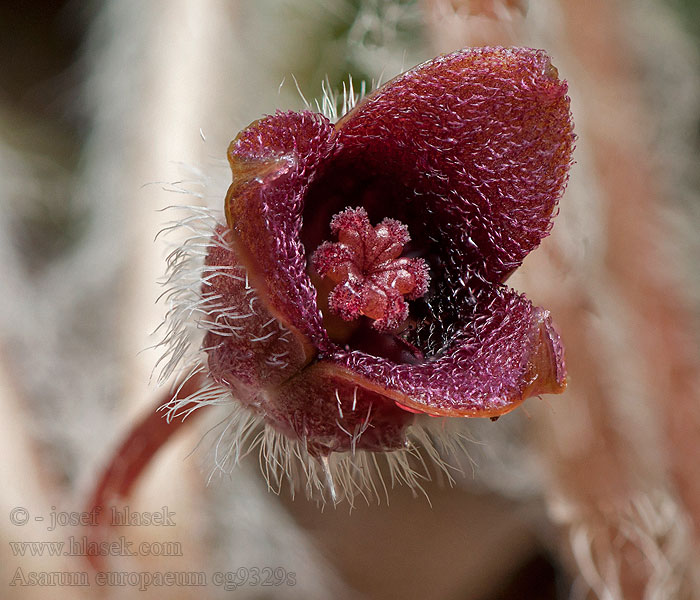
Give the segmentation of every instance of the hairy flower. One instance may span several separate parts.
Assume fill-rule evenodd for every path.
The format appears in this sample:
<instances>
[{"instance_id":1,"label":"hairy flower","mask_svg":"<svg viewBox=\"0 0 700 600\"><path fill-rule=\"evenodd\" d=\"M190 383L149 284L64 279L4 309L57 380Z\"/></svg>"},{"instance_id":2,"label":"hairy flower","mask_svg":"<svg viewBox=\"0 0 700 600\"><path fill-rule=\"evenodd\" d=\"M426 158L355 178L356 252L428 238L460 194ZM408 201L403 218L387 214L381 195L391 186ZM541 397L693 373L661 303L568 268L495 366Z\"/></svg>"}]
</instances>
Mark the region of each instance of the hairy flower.
<instances>
[{"instance_id":1,"label":"hairy flower","mask_svg":"<svg viewBox=\"0 0 700 600\"><path fill-rule=\"evenodd\" d=\"M299 457L307 475L321 465L330 484L331 457L339 471L338 452L366 466L366 451L394 454L410 449L413 439L425 440L417 413L453 417L498 417L533 395L562 392L566 377L561 343L547 312L503 284L549 230L553 213L566 183L574 141L566 86L544 52L528 49L477 48L439 57L408 71L369 95L334 124L320 113L283 111L252 123L232 141L227 152L234 178L225 200L226 221L193 245L206 256L197 297L174 313L197 312L205 333L201 366L210 381L197 398L203 403L233 398L238 412L234 429L245 438L253 423L262 421L269 432L263 454L289 471L291 456ZM180 329L171 330L173 360L179 356ZM176 253L176 274L188 256Z\"/></svg>"}]
</instances>

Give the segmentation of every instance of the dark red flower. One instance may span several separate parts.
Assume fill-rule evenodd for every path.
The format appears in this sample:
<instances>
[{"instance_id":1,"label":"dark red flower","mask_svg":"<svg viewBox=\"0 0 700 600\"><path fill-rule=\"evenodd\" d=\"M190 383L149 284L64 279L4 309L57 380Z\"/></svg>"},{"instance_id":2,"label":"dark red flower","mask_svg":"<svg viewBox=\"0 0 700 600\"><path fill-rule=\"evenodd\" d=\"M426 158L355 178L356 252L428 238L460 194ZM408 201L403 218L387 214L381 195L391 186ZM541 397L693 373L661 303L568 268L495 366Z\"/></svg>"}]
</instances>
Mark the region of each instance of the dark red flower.
<instances>
[{"instance_id":1,"label":"dark red flower","mask_svg":"<svg viewBox=\"0 0 700 600\"><path fill-rule=\"evenodd\" d=\"M439 57L408 71L372 93L335 124L313 112L279 112L250 124L230 145L228 155L234 177L225 202L226 224L220 224L208 242L200 298L189 308L203 315L199 325L205 328L206 369L212 383L265 423L271 431L318 459L349 450L392 451L405 448L417 414L490 418L509 412L529 396L563 391L566 376L561 343L547 312L503 284L548 232L556 205L565 187L574 141L567 88L544 52L528 49L477 48Z\"/></svg>"}]
</instances>

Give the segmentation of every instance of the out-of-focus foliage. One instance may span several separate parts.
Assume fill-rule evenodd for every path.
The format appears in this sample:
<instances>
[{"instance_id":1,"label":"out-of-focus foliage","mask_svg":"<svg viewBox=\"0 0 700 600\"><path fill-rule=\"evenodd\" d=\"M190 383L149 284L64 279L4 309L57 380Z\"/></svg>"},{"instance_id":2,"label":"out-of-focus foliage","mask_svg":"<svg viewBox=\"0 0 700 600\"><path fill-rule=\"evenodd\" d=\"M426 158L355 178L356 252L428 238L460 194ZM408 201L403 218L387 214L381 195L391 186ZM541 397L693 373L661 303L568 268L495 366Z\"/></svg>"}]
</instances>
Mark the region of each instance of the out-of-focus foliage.
<instances>
[{"instance_id":1,"label":"out-of-focus foliage","mask_svg":"<svg viewBox=\"0 0 700 600\"><path fill-rule=\"evenodd\" d=\"M673 0L673 6L679 13L685 26L686 26L688 30L695 38L697 43L700 44L700 2L697 0Z\"/></svg>"}]
</instances>

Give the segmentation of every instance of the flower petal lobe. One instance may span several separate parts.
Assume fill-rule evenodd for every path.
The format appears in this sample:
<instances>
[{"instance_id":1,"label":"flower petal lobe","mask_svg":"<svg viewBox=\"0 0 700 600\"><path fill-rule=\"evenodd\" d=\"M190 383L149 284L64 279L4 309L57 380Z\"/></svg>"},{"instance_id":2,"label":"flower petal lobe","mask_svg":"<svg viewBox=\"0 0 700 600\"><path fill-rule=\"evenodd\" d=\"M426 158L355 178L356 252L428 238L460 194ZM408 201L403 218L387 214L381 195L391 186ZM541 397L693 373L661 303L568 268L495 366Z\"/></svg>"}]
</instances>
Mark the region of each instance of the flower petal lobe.
<instances>
[{"instance_id":1,"label":"flower petal lobe","mask_svg":"<svg viewBox=\"0 0 700 600\"><path fill-rule=\"evenodd\" d=\"M453 278L465 270L489 283L501 283L549 231L554 208L565 187L574 141L566 82L560 81L545 52L523 48L470 48L429 61L407 72L373 93L339 122L338 147L334 156L338 168L353 172L385 174L401 182L411 194L404 201L413 205L414 220L423 220L456 264Z\"/></svg>"},{"instance_id":2,"label":"flower petal lobe","mask_svg":"<svg viewBox=\"0 0 700 600\"><path fill-rule=\"evenodd\" d=\"M529 397L537 394L561 392L566 385L566 371L561 343L547 311L534 307L525 297L507 289L498 289L480 298L464 328L455 338L452 345L437 356L416 364L399 364L358 351L336 353L329 359L344 371L347 378L382 393L406 407L433 415L483 417L507 413Z\"/></svg>"},{"instance_id":3,"label":"flower petal lobe","mask_svg":"<svg viewBox=\"0 0 700 600\"><path fill-rule=\"evenodd\" d=\"M317 349L327 346L327 339L315 301L316 292L306 272L306 255L299 236L305 191L332 147L333 125L321 115L309 112L282 112L255 122L237 136L230 144L228 155L233 174L233 182L226 197L226 214L236 250L248 268L254 285L272 313L306 342L307 359L311 360Z\"/></svg>"}]
</instances>

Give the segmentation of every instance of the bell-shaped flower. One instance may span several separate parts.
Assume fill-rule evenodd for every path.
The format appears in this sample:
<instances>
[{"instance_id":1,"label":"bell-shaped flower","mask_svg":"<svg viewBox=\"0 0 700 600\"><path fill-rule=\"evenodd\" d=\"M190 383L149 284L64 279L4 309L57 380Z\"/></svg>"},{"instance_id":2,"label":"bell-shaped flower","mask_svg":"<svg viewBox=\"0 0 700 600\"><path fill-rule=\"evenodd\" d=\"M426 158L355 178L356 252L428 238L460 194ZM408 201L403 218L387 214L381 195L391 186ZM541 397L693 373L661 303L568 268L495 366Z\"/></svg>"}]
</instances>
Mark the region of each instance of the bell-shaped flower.
<instances>
[{"instance_id":1,"label":"bell-shaped flower","mask_svg":"<svg viewBox=\"0 0 700 600\"><path fill-rule=\"evenodd\" d=\"M200 396L201 402L231 400L254 421L262 422L281 451L323 465L328 479L329 458L335 453L389 452L405 450L424 419L416 414L451 417L496 417L510 411L530 396L563 391L566 381L562 345L548 313L503 283L547 234L567 180L575 140L566 86L544 52L525 48L476 48L438 57L404 73L367 96L335 123L315 112L280 112L252 123L232 141L227 154L234 177L225 200L225 223L219 223L199 252L205 255L197 299L188 306L205 330L202 365L209 382ZM273 460L286 465L290 459L276 455ZM245 432L248 423L233 428Z\"/></svg>"}]
</instances>

